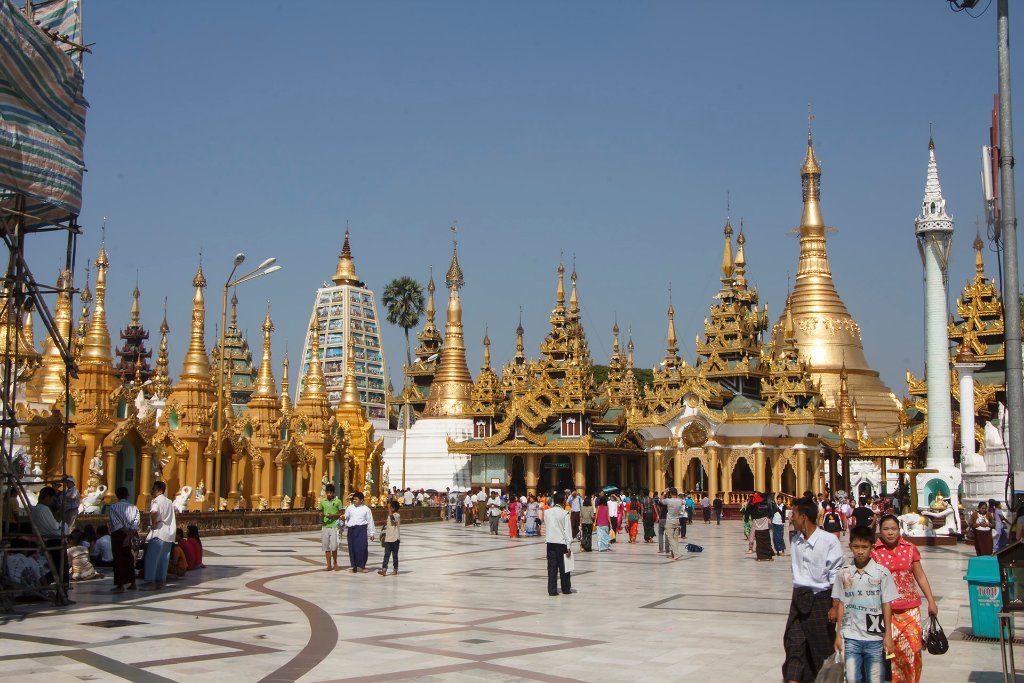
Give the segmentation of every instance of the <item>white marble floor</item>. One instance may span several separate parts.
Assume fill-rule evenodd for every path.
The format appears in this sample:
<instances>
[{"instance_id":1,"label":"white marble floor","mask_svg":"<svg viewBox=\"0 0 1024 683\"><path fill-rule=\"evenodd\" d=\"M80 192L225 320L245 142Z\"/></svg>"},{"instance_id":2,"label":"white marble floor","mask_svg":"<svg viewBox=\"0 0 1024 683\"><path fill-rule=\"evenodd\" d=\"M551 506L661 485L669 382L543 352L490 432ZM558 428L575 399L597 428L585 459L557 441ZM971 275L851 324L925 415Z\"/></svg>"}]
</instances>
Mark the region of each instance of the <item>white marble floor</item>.
<instances>
[{"instance_id":1,"label":"white marble floor","mask_svg":"<svg viewBox=\"0 0 1024 683\"><path fill-rule=\"evenodd\" d=\"M17 614L0 615L0 673L6 680L58 682L81 680L181 681L196 675L227 674L237 681L611 681L632 680L746 682L781 681L781 643L788 605L790 572L788 560L758 564L746 556L738 522L726 522L719 526L691 526L688 540L703 545L706 551L669 563L651 545L616 543L614 553L580 554L572 581L577 594L549 598L546 591L543 543L535 539L512 540L446 522L405 527L402 532L401 576L324 572L318 533L211 538L205 543L207 568L159 593L109 594L110 579L80 584L73 592L75 606L19 605ZM936 592L947 632L969 632L970 619L964 575L970 547L923 549L924 564ZM927 658L923 681L993 683L1002 679L997 645L957 639L954 634L948 655ZM381 560L380 545L371 544L371 564Z\"/></svg>"}]
</instances>

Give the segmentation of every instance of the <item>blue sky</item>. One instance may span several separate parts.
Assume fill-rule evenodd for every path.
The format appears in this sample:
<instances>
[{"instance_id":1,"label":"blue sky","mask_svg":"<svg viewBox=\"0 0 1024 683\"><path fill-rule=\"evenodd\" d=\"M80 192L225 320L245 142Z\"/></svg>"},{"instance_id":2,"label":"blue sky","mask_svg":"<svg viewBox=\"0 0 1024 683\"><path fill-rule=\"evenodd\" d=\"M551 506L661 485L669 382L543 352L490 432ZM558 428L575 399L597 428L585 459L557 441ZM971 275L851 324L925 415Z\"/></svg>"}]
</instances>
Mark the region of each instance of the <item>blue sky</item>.
<instances>
[{"instance_id":1,"label":"blue sky","mask_svg":"<svg viewBox=\"0 0 1024 683\"><path fill-rule=\"evenodd\" d=\"M285 269L239 289L239 319L256 348L267 300L273 304L275 373L286 347L299 354L315 289L333 273L347 220L358 273L377 291L399 274L425 280L431 263L442 274L450 258L450 224L460 223L459 256L465 272L464 319L471 369L479 368L484 327L489 326L495 362L511 357L520 305L531 356L547 331L560 251L576 259L584 321L596 363L607 361L614 318L634 335L637 365L650 368L663 357L668 283L672 283L682 352L693 361L693 340L717 290L728 191L734 224L745 219L749 278L777 317L799 249L789 230L799 222L807 102L813 102L825 221L839 230L828 242L836 286L862 328L868 359L900 396L907 367L922 374L922 276L913 231L924 187L929 123L933 122L942 183L956 226L949 278L954 297L973 272L971 246L981 205L978 171L996 84L995 7L978 20L950 12L944 0L889 3L755 2L388 2L139 3L110 1L85 3L84 31L95 52L86 58L87 162L79 262L96 257L102 216L107 216L111 331L126 324L137 271L145 323L155 332L167 296L172 370L176 379L188 338L192 278L200 248L208 280L208 342L211 347L220 291L235 252L244 251L253 263L273 254ZM395 386L401 384L402 330L387 327L383 338ZM58 244L44 243L31 252L38 276L58 268Z\"/></svg>"}]
</instances>

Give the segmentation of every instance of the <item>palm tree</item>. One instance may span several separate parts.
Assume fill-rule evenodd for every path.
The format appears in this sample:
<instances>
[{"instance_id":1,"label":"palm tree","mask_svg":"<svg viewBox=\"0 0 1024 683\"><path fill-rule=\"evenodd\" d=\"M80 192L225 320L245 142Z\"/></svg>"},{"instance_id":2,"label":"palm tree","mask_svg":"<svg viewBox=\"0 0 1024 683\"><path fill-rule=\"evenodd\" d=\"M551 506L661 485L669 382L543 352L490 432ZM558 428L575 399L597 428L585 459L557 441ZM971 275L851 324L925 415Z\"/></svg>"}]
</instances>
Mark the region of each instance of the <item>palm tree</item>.
<instances>
[{"instance_id":1,"label":"palm tree","mask_svg":"<svg viewBox=\"0 0 1024 683\"><path fill-rule=\"evenodd\" d=\"M425 308L425 300L423 286L411 277L401 276L388 283L383 292L383 302L387 309L387 321L404 329L405 334L407 357L407 367L412 368L411 349L409 330L418 325Z\"/></svg>"}]
</instances>

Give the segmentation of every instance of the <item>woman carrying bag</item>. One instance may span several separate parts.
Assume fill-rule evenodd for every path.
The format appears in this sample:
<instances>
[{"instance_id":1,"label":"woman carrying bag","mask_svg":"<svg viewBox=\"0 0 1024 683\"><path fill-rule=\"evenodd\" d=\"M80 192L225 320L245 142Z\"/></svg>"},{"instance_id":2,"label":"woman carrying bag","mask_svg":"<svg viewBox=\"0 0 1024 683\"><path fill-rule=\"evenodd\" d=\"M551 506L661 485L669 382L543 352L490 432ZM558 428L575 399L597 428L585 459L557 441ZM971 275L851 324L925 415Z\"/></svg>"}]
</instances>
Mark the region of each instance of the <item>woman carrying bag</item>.
<instances>
[{"instance_id":1,"label":"woman carrying bag","mask_svg":"<svg viewBox=\"0 0 1024 683\"><path fill-rule=\"evenodd\" d=\"M381 538L382 545L384 549L384 556L382 566L378 573L381 577L387 575L387 567L389 559L393 558L393 575L398 575L398 555L400 540L400 516L398 512L400 504L397 500L390 500L389 505L389 512Z\"/></svg>"}]
</instances>

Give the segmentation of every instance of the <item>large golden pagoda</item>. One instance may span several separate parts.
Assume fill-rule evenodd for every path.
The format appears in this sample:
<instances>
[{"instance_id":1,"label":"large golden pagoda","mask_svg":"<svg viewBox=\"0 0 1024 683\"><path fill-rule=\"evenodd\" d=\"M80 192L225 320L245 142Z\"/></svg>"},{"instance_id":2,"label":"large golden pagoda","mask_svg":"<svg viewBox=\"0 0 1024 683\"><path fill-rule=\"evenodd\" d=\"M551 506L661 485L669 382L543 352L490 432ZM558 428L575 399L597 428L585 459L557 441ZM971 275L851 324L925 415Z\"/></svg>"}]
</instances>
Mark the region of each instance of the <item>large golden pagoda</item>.
<instances>
[{"instance_id":1,"label":"large golden pagoda","mask_svg":"<svg viewBox=\"0 0 1024 683\"><path fill-rule=\"evenodd\" d=\"M457 244L453 244L453 254L451 264L446 276L446 284L450 290L445 331L445 338L441 352L440 367L432 382L428 399L424 412L424 417L463 417L469 409L473 383L466 359L462 320L462 309L459 292L464 283L464 278L457 256Z\"/></svg>"},{"instance_id":2,"label":"large golden pagoda","mask_svg":"<svg viewBox=\"0 0 1024 683\"><path fill-rule=\"evenodd\" d=\"M848 374L849 395L856 406L856 419L871 435L880 436L893 432L899 425L899 403L891 391L869 365L864 353L860 327L854 320L836 291L831 274L826 248L826 229L820 206L820 166L815 157L811 135L809 130L806 156L801 172L804 208L799 229L800 252L794 289L787 307L773 329L773 339L776 350L785 347L785 322L788 316L792 317L796 344L801 357L809 363L814 380L820 383L821 394L831 405L837 402L840 390L840 374L844 366Z\"/></svg>"}]
</instances>

